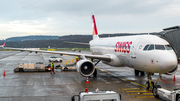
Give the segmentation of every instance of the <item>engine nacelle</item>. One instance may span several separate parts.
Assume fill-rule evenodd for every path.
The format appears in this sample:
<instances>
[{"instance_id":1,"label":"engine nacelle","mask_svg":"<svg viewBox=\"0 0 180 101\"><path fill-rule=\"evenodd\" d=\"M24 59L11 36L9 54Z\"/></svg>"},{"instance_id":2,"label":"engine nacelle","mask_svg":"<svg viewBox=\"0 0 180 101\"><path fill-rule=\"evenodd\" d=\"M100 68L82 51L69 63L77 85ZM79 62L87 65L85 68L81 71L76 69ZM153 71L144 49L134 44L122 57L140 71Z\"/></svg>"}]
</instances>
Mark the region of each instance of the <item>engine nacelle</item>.
<instances>
[{"instance_id":1,"label":"engine nacelle","mask_svg":"<svg viewBox=\"0 0 180 101\"><path fill-rule=\"evenodd\" d=\"M79 60L76 65L76 68L78 72L79 73L83 76L87 77L92 75L95 71L95 67L94 64L89 60L85 59L83 60Z\"/></svg>"},{"instance_id":2,"label":"engine nacelle","mask_svg":"<svg viewBox=\"0 0 180 101\"><path fill-rule=\"evenodd\" d=\"M177 67L173 69L173 70L166 73L163 74L170 75L175 74L177 71L178 70L178 66L175 66Z\"/></svg>"},{"instance_id":3,"label":"engine nacelle","mask_svg":"<svg viewBox=\"0 0 180 101\"><path fill-rule=\"evenodd\" d=\"M105 64L106 64L117 67L123 66L122 62L121 62L117 56L113 54L107 54L105 55L110 56L111 60L111 62L101 61Z\"/></svg>"}]
</instances>

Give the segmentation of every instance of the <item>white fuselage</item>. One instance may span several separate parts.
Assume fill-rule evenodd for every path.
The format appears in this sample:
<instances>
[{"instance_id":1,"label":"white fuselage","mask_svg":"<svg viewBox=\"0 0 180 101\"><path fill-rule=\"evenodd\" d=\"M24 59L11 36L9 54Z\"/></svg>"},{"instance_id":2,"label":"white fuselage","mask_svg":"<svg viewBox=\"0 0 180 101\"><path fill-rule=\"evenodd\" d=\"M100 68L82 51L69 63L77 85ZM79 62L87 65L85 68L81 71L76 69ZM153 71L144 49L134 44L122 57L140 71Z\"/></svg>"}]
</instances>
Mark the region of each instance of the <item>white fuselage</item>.
<instances>
[{"instance_id":1,"label":"white fuselage","mask_svg":"<svg viewBox=\"0 0 180 101\"><path fill-rule=\"evenodd\" d=\"M103 62L105 63L110 64L109 65L118 67L125 66L131 67L138 70L143 71L155 73L165 73L170 71L174 69L177 65L177 58L175 53L172 49L168 50L166 48L163 50L159 49L155 49L155 46L160 45L164 45L162 46L169 45L169 44L167 41L157 36L151 35L136 35L132 36L113 37L109 38L97 38L90 41L90 48L93 54L100 55L110 55L108 56L112 57L112 61L108 63L109 62ZM144 49L146 45L154 45L154 49L150 50L144 50Z\"/></svg>"}]
</instances>

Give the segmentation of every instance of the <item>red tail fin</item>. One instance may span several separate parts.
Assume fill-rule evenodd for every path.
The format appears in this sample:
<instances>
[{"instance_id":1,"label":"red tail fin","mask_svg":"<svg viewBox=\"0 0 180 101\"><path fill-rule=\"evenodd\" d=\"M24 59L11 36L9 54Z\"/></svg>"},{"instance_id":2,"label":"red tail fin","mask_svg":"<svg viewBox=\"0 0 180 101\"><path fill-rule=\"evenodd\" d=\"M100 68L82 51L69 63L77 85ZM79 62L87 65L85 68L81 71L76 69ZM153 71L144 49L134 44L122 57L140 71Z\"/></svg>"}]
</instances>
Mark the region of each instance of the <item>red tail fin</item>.
<instances>
[{"instance_id":1,"label":"red tail fin","mask_svg":"<svg viewBox=\"0 0 180 101\"><path fill-rule=\"evenodd\" d=\"M1 46L5 46L6 43L5 43Z\"/></svg>"},{"instance_id":2,"label":"red tail fin","mask_svg":"<svg viewBox=\"0 0 180 101\"><path fill-rule=\"evenodd\" d=\"M96 24L94 15L92 15L93 25L92 24L93 31L93 35L98 35Z\"/></svg>"},{"instance_id":3,"label":"red tail fin","mask_svg":"<svg viewBox=\"0 0 180 101\"><path fill-rule=\"evenodd\" d=\"M93 39L95 39L99 38L97 29L96 24L95 17L96 16L92 15L92 22L93 22L92 26L92 30L93 34L92 32L93 36Z\"/></svg>"}]
</instances>

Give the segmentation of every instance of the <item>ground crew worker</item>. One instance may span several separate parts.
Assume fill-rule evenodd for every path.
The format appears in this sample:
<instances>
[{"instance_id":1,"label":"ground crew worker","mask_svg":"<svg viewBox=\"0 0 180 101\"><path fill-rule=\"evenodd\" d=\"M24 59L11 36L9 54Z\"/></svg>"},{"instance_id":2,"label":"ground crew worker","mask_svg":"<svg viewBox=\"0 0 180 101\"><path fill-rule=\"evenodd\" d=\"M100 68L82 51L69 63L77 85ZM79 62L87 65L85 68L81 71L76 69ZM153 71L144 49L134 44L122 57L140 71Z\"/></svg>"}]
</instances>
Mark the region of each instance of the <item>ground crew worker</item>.
<instances>
[{"instance_id":1,"label":"ground crew worker","mask_svg":"<svg viewBox=\"0 0 180 101\"><path fill-rule=\"evenodd\" d=\"M54 65L52 61L51 64L51 72L50 72L52 75L52 71L55 75L54 69Z\"/></svg>"},{"instance_id":2,"label":"ground crew worker","mask_svg":"<svg viewBox=\"0 0 180 101\"><path fill-rule=\"evenodd\" d=\"M76 64L79 60L79 57L77 55L76 58Z\"/></svg>"}]
</instances>

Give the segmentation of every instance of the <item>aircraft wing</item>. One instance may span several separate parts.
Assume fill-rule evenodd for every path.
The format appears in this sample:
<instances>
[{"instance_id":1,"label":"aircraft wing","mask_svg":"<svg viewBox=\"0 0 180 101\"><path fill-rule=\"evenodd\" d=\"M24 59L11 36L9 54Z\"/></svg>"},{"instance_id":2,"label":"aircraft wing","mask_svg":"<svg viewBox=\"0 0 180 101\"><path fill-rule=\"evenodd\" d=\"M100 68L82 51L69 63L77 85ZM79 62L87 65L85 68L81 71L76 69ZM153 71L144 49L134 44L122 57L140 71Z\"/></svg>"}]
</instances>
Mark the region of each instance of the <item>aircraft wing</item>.
<instances>
[{"instance_id":1,"label":"aircraft wing","mask_svg":"<svg viewBox=\"0 0 180 101\"><path fill-rule=\"evenodd\" d=\"M49 53L55 54L66 55L77 56L82 57L80 56L88 58L97 59L109 62L111 61L111 58L109 56L105 55L95 55L89 54L77 53L71 52L57 51L52 51L38 50L29 49L17 48L6 47L3 49L9 49L14 50L25 51L34 52Z\"/></svg>"}]
</instances>

